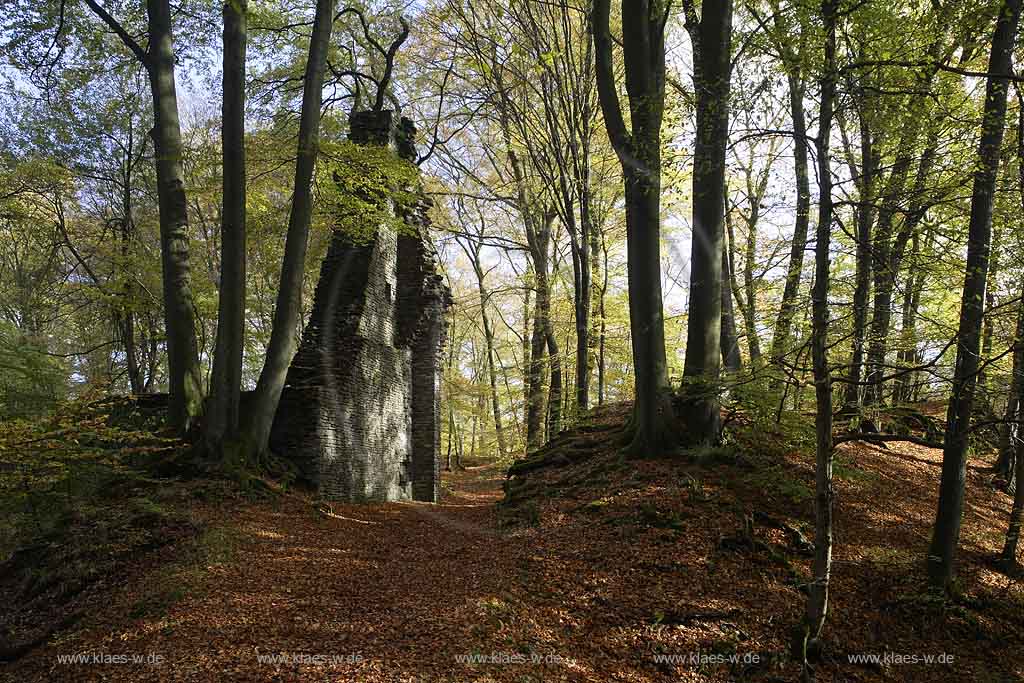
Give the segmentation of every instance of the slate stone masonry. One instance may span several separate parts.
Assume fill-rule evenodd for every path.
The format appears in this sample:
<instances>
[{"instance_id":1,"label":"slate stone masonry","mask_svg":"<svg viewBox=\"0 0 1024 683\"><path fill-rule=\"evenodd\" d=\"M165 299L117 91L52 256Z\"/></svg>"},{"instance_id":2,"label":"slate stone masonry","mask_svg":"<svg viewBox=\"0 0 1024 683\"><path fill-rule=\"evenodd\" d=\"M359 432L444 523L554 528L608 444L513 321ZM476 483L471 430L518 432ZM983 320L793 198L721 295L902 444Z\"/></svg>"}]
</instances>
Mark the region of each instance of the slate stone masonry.
<instances>
[{"instance_id":1,"label":"slate stone masonry","mask_svg":"<svg viewBox=\"0 0 1024 683\"><path fill-rule=\"evenodd\" d=\"M379 225L370 242L357 244L336 230L322 265L311 314L289 372L271 436L271 449L296 463L301 478L317 486L323 498L349 502L415 500L436 502L439 493L440 403L440 369L446 329L445 317L452 298L437 270L437 257L427 238L429 199L424 196L400 216L411 230L399 232L389 225ZM415 159L414 130L407 118L397 122L392 111L354 113L350 120L350 139L359 144L387 145L404 158Z\"/></svg>"}]
</instances>

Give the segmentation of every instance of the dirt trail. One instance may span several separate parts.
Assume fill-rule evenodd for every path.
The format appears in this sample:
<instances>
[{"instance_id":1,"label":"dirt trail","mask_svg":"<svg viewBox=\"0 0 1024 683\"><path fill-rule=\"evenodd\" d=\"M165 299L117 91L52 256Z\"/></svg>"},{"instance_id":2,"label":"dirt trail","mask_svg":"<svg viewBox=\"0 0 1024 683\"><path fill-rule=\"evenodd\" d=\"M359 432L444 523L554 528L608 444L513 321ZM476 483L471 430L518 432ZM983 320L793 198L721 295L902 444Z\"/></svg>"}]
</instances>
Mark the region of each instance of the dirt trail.
<instances>
[{"instance_id":1,"label":"dirt trail","mask_svg":"<svg viewBox=\"0 0 1024 683\"><path fill-rule=\"evenodd\" d=\"M455 658L471 652L459 644L473 641L470 631L480 622L479 605L500 593L517 557L496 532L493 503L501 497L499 472L483 466L447 477L443 503L337 506L322 515L300 498L287 497L275 504L244 508L230 524L241 533L231 560L206 568L205 589L177 603L161 618L136 620L126 628L105 631L103 624L70 635L36 651L6 673L10 680L205 680L358 681L466 680L467 668ZM60 662L62 656L78 654L148 658L145 663Z\"/></svg>"},{"instance_id":2,"label":"dirt trail","mask_svg":"<svg viewBox=\"0 0 1024 683\"><path fill-rule=\"evenodd\" d=\"M158 568L110 595L109 604L91 611L78 626L0 672L0 679L14 681L250 681L433 683L536 683L552 681L633 683L798 680L798 668L786 655L789 629L803 614L810 561L780 529L759 521L753 538L737 541L752 511L804 528L811 517L813 461L794 452L752 468L742 462L698 464L676 461L622 461L614 450L614 440L591 430L566 439L565 453L579 460L533 473L511 489L512 508L498 508L504 474L486 466L444 476L441 504L338 505L319 511L301 495L288 494L263 503L221 508L206 524L231 530L231 549L191 572L187 589L164 605L148 596L169 567ZM957 605L938 604L923 594L922 562L936 498L939 452L904 443L885 449L847 443L836 457L838 533L828 659L819 672L820 683L866 681L1024 680L1020 656L1022 585L988 569L987 560L999 547L1009 497L991 489L979 460L971 463L959 572L965 596ZM851 663L848 654L877 652L955 654L954 663L898 667ZM123 657L125 662L96 663L96 657ZM140 602L157 602L156 609L138 612ZM611 414L605 427L622 422Z\"/></svg>"}]
</instances>

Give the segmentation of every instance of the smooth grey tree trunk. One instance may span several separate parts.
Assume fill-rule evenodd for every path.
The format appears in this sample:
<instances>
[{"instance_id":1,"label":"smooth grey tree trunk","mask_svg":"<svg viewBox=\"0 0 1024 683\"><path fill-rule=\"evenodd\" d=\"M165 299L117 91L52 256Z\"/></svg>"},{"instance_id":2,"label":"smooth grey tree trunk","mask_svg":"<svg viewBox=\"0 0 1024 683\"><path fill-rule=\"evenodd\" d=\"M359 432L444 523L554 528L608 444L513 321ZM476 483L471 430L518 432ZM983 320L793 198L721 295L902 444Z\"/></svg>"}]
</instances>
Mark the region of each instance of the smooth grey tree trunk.
<instances>
[{"instance_id":1,"label":"smooth grey tree trunk","mask_svg":"<svg viewBox=\"0 0 1024 683\"><path fill-rule=\"evenodd\" d=\"M811 349L816 402L815 535L811 582L809 586L804 637L803 660L806 666L808 644L820 640L828 610L833 540L833 488L832 391L828 352L830 253L831 228L833 216L830 142L836 86L836 22L837 0L823 0L821 10L825 34L824 60L821 87L818 134L815 146L817 154L819 187L819 204L815 251L815 280L812 292L812 336Z\"/></svg>"},{"instance_id":2,"label":"smooth grey tree trunk","mask_svg":"<svg viewBox=\"0 0 1024 683\"><path fill-rule=\"evenodd\" d=\"M917 348L916 321L920 300L920 296L924 283L924 271L918 267L921 250L921 237L916 231L912 241L912 249L901 311L900 350L898 358L902 374L897 378L894 393L894 402L899 403L911 402L911 385L915 373L909 372L909 368L917 364ZM926 246L930 242L930 238L926 240Z\"/></svg>"},{"instance_id":3,"label":"smooth grey tree trunk","mask_svg":"<svg viewBox=\"0 0 1024 683\"><path fill-rule=\"evenodd\" d=\"M908 135L909 139L900 144L907 147L896 160L883 193L871 252L874 295L867 347L867 389L864 394L865 402L871 405L877 405L883 402L884 379L886 367L887 340L892 318L892 298L896 279L906 242L916 225L916 220L910 215L905 221L905 226L898 237L893 232L896 215L902 199L911 164L909 148L913 138ZM928 177L928 154L922 158L918 175L922 182Z\"/></svg>"},{"instance_id":4,"label":"smooth grey tree trunk","mask_svg":"<svg viewBox=\"0 0 1024 683\"><path fill-rule=\"evenodd\" d=\"M1016 557L1024 514L1024 442L1021 438L1020 425L1007 424L1003 426L1007 437L1001 447L1000 457L996 469L1003 477L1007 484L1005 489L1013 492L1014 497L1004 541L1004 546L999 559L1000 564L1008 570L1017 566ZM1024 304L1021 309L1018 313L1014 343L1013 366L1013 374L1011 382L1011 393L1006 411L1007 422L1019 420L1020 406L1024 405L1024 341ZM1024 203L1024 182L1021 183L1022 203ZM1020 171L1022 180L1024 180L1024 167ZM1024 140L1018 143L1024 151ZM1020 117L1024 123L1024 111Z\"/></svg>"},{"instance_id":5,"label":"smooth grey tree trunk","mask_svg":"<svg viewBox=\"0 0 1024 683\"><path fill-rule=\"evenodd\" d=\"M135 314L133 310L134 287L131 278L126 278L123 293L125 304L117 315L117 322L121 331L121 339L125 354L126 367L131 393L137 395L143 393L144 384L136 347L135 326ZM127 157L122 196L121 245L121 255L127 264L134 232L134 226L132 200L131 159L131 139L129 139L129 148Z\"/></svg>"},{"instance_id":6,"label":"smooth grey tree trunk","mask_svg":"<svg viewBox=\"0 0 1024 683\"><path fill-rule=\"evenodd\" d=\"M191 429L202 410L202 375L199 362L195 328L195 309L191 287L191 271L187 209L182 162L182 143L175 84L175 66L170 8L168 0L148 0L147 5L149 27L148 72L154 104L155 125L153 131L159 208L170 400L169 417L171 424L183 431Z\"/></svg>"},{"instance_id":7,"label":"smooth grey tree trunk","mask_svg":"<svg viewBox=\"0 0 1024 683\"><path fill-rule=\"evenodd\" d=\"M694 50L694 83L697 102L696 121L697 131L693 164L693 209L688 317L682 393L687 441L692 444L714 444L720 438L720 412L719 393L722 281L722 250L725 214L725 160L728 137L729 95L731 68L732 0L715 2L702 2L700 20L687 12L686 24Z\"/></svg>"},{"instance_id":8,"label":"smooth grey tree trunk","mask_svg":"<svg viewBox=\"0 0 1024 683\"><path fill-rule=\"evenodd\" d=\"M503 458L507 452L506 437L502 422L501 407L497 387L497 373L495 363L494 335L488 310L490 296L485 283L485 275L480 253L482 245L482 239L469 245L461 244L472 265L477 281L481 311L480 315L485 339L487 368L491 398L492 410L499 453Z\"/></svg>"},{"instance_id":9,"label":"smooth grey tree trunk","mask_svg":"<svg viewBox=\"0 0 1024 683\"><path fill-rule=\"evenodd\" d=\"M549 59L540 59L542 71L539 87L548 135L551 164L540 163L538 167L557 191L560 217L569 234L573 273L573 293L576 358L573 392L564 391L564 398L574 397L574 411L567 400L563 409L566 414L573 412L580 416L590 405L590 371L588 359L591 346L592 259L591 254L593 227L591 175L591 146L597 121L594 115L593 48L590 40L584 45L582 55L571 49L553 49L556 45L569 46L576 40L587 19L566 4L543 16L535 14L532 3L523 3L523 14L528 17L527 34L536 39L531 44L537 57L547 53ZM553 352L553 360L560 356Z\"/></svg>"},{"instance_id":10,"label":"smooth grey tree trunk","mask_svg":"<svg viewBox=\"0 0 1024 683\"><path fill-rule=\"evenodd\" d=\"M623 168L627 240L627 272L635 398L633 415L628 431L628 452L635 456L657 456L676 446L679 436L667 372L661 278L660 224L661 142L660 137L665 95L665 3L661 0L639 0L623 4L623 55L626 87L630 110L631 130L627 130L620 103L614 74L612 41L609 29L610 0L595 0L592 16L598 95L609 138ZM720 254L714 251L715 268L720 267ZM720 300L716 297L713 302L716 311L720 311ZM713 342L718 343L718 329Z\"/></svg>"},{"instance_id":11,"label":"smooth grey tree trunk","mask_svg":"<svg viewBox=\"0 0 1024 683\"><path fill-rule=\"evenodd\" d=\"M527 453L540 447L545 441L544 429L551 426L552 416L549 409L545 420L543 387L545 351L554 346L555 354L551 359L552 380L551 393L556 393L560 403L561 374L557 356L557 344L553 344L553 334L550 321L550 285L548 277L548 254L552 224L557 214L530 201L526 185L526 178L518 156L512 144L508 107L503 106L500 111L500 123L508 160L513 172L517 201L517 207L522 218L534 274L535 301L533 327L531 334L529 376L527 393L526 426L527 431L526 448Z\"/></svg>"},{"instance_id":12,"label":"smooth grey tree trunk","mask_svg":"<svg viewBox=\"0 0 1024 683\"><path fill-rule=\"evenodd\" d=\"M544 382L546 355L551 347L550 341L553 337L550 320L550 295L548 275L548 253L553 213L539 219L526 208L525 198L521 198L520 204L529 243L535 281L535 291L533 325L530 338L530 358L527 400L527 453L543 445L545 438L545 429L551 427L551 410L545 411ZM548 402L555 399L561 400L561 373L555 344L554 353L550 358L551 381Z\"/></svg>"},{"instance_id":13,"label":"smooth grey tree trunk","mask_svg":"<svg viewBox=\"0 0 1024 683\"><path fill-rule=\"evenodd\" d=\"M216 344L211 376L210 396L204 422L206 444L211 453L222 455L225 440L234 441L238 438L241 382L245 328L246 292L246 176L245 153L245 68L247 41L247 0L228 0L223 7L223 75L222 142L223 201L221 233L221 263Z\"/></svg>"},{"instance_id":14,"label":"smooth grey tree trunk","mask_svg":"<svg viewBox=\"0 0 1024 683\"><path fill-rule=\"evenodd\" d=\"M539 305L535 298L533 322L530 338L531 346L527 406L527 452L534 451L544 443L544 384L546 349L546 337L543 324L540 317Z\"/></svg>"},{"instance_id":15,"label":"smooth grey tree trunk","mask_svg":"<svg viewBox=\"0 0 1024 683\"><path fill-rule=\"evenodd\" d=\"M591 314L590 318L591 328L589 335L590 347L588 351L588 381L592 387L595 380L600 386L602 370L600 366L600 360L603 309L602 304L603 292L600 282L604 276L601 264L601 247L603 228L602 221L592 219L591 231L589 238L591 242L590 248L591 260ZM597 404L603 403L603 394L602 387L598 386L597 391Z\"/></svg>"},{"instance_id":16,"label":"smooth grey tree trunk","mask_svg":"<svg viewBox=\"0 0 1024 683\"><path fill-rule=\"evenodd\" d=\"M1000 426L999 453L995 467L996 475L1005 482L1004 491L1013 492L1020 486L1015 462L1021 449L1021 425L1016 423L1020 420L1021 410L1020 394L1024 391L1024 305L1018 313L1014 340L1012 366L1011 385L1004 416L1004 424Z\"/></svg>"},{"instance_id":17,"label":"smooth grey tree trunk","mask_svg":"<svg viewBox=\"0 0 1024 683\"><path fill-rule=\"evenodd\" d=\"M1022 442L1018 440L1015 469L1015 478L1017 482L1007 530L1000 559L1001 564L1006 567L1013 567L1017 565L1016 557L1022 525L1024 521L1024 485L1020 484L1024 481L1024 449Z\"/></svg>"},{"instance_id":18,"label":"smooth grey tree trunk","mask_svg":"<svg viewBox=\"0 0 1024 683\"><path fill-rule=\"evenodd\" d=\"M859 408L863 403L864 389L862 384L867 323L868 304L872 279L872 266L871 249L874 218L875 172L879 163L874 146L874 134L863 106L858 110L861 161L859 173L854 173L859 196L856 211L856 235L855 284L853 298L852 354L848 374L849 383L846 388L845 403L848 408Z\"/></svg>"},{"instance_id":19,"label":"smooth grey tree trunk","mask_svg":"<svg viewBox=\"0 0 1024 683\"><path fill-rule=\"evenodd\" d=\"M544 115L550 139L554 168L541 164L550 183L557 186L559 217L569 233L573 273L573 302L577 361L575 369L575 404L577 413L582 414L588 408L590 377L588 358L590 348L592 280L591 236L594 231L591 209L590 166L590 148L593 124L590 73L591 54L587 53L581 65L572 59L564 60L565 51L555 53L552 64L546 66L541 82ZM562 30L565 42L571 40L570 14L562 7ZM553 363L558 357L557 351L551 351ZM560 415L554 412L553 418L560 423Z\"/></svg>"},{"instance_id":20,"label":"smooth grey tree trunk","mask_svg":"<svg viewBox=\"0 0 1024 683\"><path fill-rule=\"evenodd\" d=\"M174 75L175 65L171 12L168 0L147 0L148 46L144 51L129 32L95 0L85 0L89 7L120 39L147 71L152 95L154 114L153 138L157 181L162 271L162 292L164 300L169 393L168 422L181 433L188 432L202 411L202 380L195 326L195 309L191 288L191 271L188 228L188 217L182 165L182 143Z\"/></svg>"},{"instance_id":21,"label":"smooth grey tree trunk","mask_svg":"<svg viewBox=\"0 0 1024 683\"><path fill-rule=\"evenodd\" d=\"M757 259L758 232L760 219L760 208L767 186L769 165L768 165L755 185L753 181L753 168L748 172L747 181L749 214L747 218L747 233L745 242L743 276L744 304L742 310L751 366L761 365L761 350L757 327L758 306L757 283L754 273L754 265Z\"/></svg>"},{"instance_id":22,"label":"smooth grey tree trunk","mask_svg":"<svg viewBox=\"0 0 1024 683\"><path fill-rule=\"evenodd\" d=\"M562 424L563 402L569 396L565 390L565 376L562 359L551 315L551 283L549 272L557 272L559 268L557 251L553 251L554 262L549 268L548 261L548 245L550 241L551 229L556 215L553 211L550 221L546 224L544 232L548 237L544 244L543 280L539 280L543 285L543 289L538 291L549 361L549 385L545 428L548 441L561 431Z\"/></svg>"},{"instance_id":23,"label":"smooth grey tree trunk","mask_svg":"<svg viewBox=\"0 0 1024 683\"><path fill-rule=\"evenodd\" d=\"M251 455L259 457L267 451L270 432L289 367L297 349L302 285L312 209L312 179L318 151L323 80L334 17L335 0L317 0L316 8L305 71L293 194L280 281L267 355L252 401L247 434Z\"/></svg>"},{"instance_id":24,"label":"smooth grey tree trunk","mask_svg":"<svg viewBox=\"0 0 1024 683\"><path fill-rule=\"evenodd\" d=\"M591 245L589 235L592 230L588 214L590 210L584 207L589 202L581 197L581 229L579 238L572 241L579 246L573 249L575 265L574 312L576 331L575 406L579 417L589 408L590 394L590 377L589 358L591 343L592 260L590 251Z\"/></svg>"},{"instance_id":25,"label":"smooth grey tree trunk","mask_svg":"<svg viewBox=\"0 0 1024 683\"><path fill-rule=\"evenodd\" d=\"M991 409L991 403L989 399L988 374L986 365L992 358L994 327L993 313L983 315L983 323L981 349L981 355L982 365L979 369L977 381L981 391L983 400L987 409ZM1000 249L1003 236L1002 226L998 225L994 227L988 277L988 283L986 287L986 311L993 311L996 304L996 292L1000 268Z\"/></svg>"},{"instance_id":26,"label":"smooth grey tree trunk","mask_svg":"<svg viewBox=\"0 0 1024 683\"><path fill-rule=\"evenodd\" d=\"M1015 463L1018 458L1017 453L1022 437L1022 431L1020 423L1022 404L1018 397L1024 389L1024 304L1018 314L1014 341L1010 392L1004 414L1004 424L1000 426L999 454L995 467L996 474L1005 481L1004 489L1009 492L1014 492L1021 484ZM1024 97L1018 85L1015 89L1018 103L1018 109L1016 150L1017 154L1019 203L1024 212L1024 105Z\"/></svg>"},{"instance_id":27,"label":"smooth grey tree trunk","mask_svg":"<svg viewBox=\"0 0 1024 683\"><path fill-rule=\"evenodd\" d=\"M788 77L790 110L793 128L794 144L794 168L796 191L794 230L790 245L790 252L784 288L771 346L771 359L777 364L790 351L793 319L795 315L809 227L810 203L810 193L808 167L808 145L806 121L803 99L805 86L800 76L790 73Z\"/></svg>"},{"instance_id":28,"label":"smooth grey tree trunk","mask_svg":"<svg viewBox=\"0 0 1024 683\"><path fill-rule=\"evenodd\" d=\"M544 438L544 383L546 348L546 335L538 298L535 294L534 303L534 311L530 336L529 373L527 391L526 425L527 435L527 452L535 450L543 444Z\"/></svg>"},{"instance_id":29,"label":"smooth grey tree trunk","mask_svg":"<svg viewBox=\"0 0 1024 683\"><path fill-rule=\"evenodd\" d=\"M547 296L544 318L546 330L545 337L547 345L549 362L550 381L548 398L547 431L549 440L561 431L562 420L563 376L560 352L550 316L550 296Z\"/></svg>"},{"instance_id":30,"label":"smooth grey tree trunk","mask_svg":"<svg viewBox=\"0 0 1024 683\"><path fill-rule=\"evenodd\" d=\"M937 514L927 560L929 579L934 587L948 590L952 579L963 511L968 437L979 360L981 327L987 277L993 206L1007 103L1008 80L1004 75L1011 72L1013 51L1021 10L1021 0L1005 0L1001 6L992 41L981 135L978 150L978 163L975 171L968 234L967 258L957 340L957 355L951 394L948 406Z\"/></svg>"},{"instance_id":31,"label":"smooth grey tree trunk","mask_svg":"<svg viewBox=\"0 0 1024 683\"><path fill-rule=\"evenodd\" d=\"M598 338L597 372L598 386L598 405L604 405L606 388L605 381L605 350L607 326L605 303L608 287L608 255L607 244L602 233L601 244L601 250L603 255L602 282L599 295L598 306L599 327Z\"/></svg>"},{"instance_id":32,"label":"smooth grey tree trunk","mask_svg":"<svg viewBox=\"0 0 1024 683\"><path fill-rule=\"evenodd\" d=\"M721 328L721 349L723 365L727 371L734 372L741 370L742 366L733 305L731 287L723 286L721 290L722 321ZM722 257L722 274L730 273L732 269L730 247L728 243L723 242Z\"/></svg>"}]
</instances>

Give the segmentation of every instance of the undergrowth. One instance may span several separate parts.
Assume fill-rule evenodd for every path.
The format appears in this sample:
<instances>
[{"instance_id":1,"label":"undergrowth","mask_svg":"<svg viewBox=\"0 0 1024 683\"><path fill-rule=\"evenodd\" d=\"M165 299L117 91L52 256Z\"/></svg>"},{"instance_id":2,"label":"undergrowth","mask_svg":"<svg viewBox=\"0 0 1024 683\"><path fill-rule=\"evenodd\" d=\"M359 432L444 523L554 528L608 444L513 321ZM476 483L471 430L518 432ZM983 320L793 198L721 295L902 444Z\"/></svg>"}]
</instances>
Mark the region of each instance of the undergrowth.
<instances>
[{"instance_id":1,"label":"undergrowth","mask_svg":"<svg viewBox=\"0 0 1024 683\"><path fill-rule=\"evenodd\" d=\"M188 592L188 586L196 584L199 568L222 561L230 532L219 528L207 529L195 513L196 506L244 496L243 477L233 477L225 468L215 473L197 469L190 445L162 430L162 405L128 398L95 399L88 396L58 405L49 416L0 422L0 592L8 597L0 608L0 653L18 651L17 646L54 630L54 623L64 623L65 613L98 582L124 579L164 546L175 545L174 562L151 573L151 595L134 611L141 614L165 608Z\"/></svg>"},{"instance_id":2,"label":"undergrowth","mask_svg":"<svg viewBox=\"0 0 1024 683\"><path fill-rule=\"evenodd\" d=\"M19 546L52 538L70 526L104 509L117 508L129 513L137 508L159 516L163 512L158 501L163 478L146 466L181 450L182 441L160 433L150 417L118 400L94 401L84 399L61 404L48 418L0 422L0 558L6 558Z\"/></svg>"}]
</instances>

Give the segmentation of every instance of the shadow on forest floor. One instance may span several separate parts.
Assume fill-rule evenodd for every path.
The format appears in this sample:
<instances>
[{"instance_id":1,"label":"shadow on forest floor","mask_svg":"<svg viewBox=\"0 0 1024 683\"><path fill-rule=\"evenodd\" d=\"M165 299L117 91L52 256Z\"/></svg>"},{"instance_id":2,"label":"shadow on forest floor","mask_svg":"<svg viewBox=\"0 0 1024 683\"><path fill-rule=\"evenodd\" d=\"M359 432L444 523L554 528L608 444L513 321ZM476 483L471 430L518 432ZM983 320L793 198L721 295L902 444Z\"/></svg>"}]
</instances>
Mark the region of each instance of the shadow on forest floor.
<instances>
[{"instance_id":1,"label":"shadow on forest floor","mask_svg":"<svg viewBox=\"0 0 1024 683\"><path fill-rule=\"evenodd\" d=\"M786 655L789 629L802 615L809 574L813 477L813 459L796 451L759 451L756 443L668 460L622 460L614 442L628 406L598 409L574 430L559 435L541 456L555 463L505 479L504 472L485 465L445 474L441 504L317 505L300 491L220 509L218 523L230 531L230 552L211 558L189 577L190 590L143 611L163 570L154 568L110 592L76 627L28 654L2 674L10 680L225 680L450 682L485 681L794 681L798 670ZM990 569L987 560L999 547L1010 500L975 469L969 472L957 601L933 601L924 592L923 562L937 495L939 452L911 444L891 444L887 451L852 442L839 448L836 470L836 542L832 610L827 627L828 648L819 681L1009 681L1024 678L1024 658L1018 648L1024 632L1024 586ZM60 660L74 653L161 657L160 663L69 664ZM851 663L850 656L953 656L940 664Z\"/></svg>"}]
</instances>

